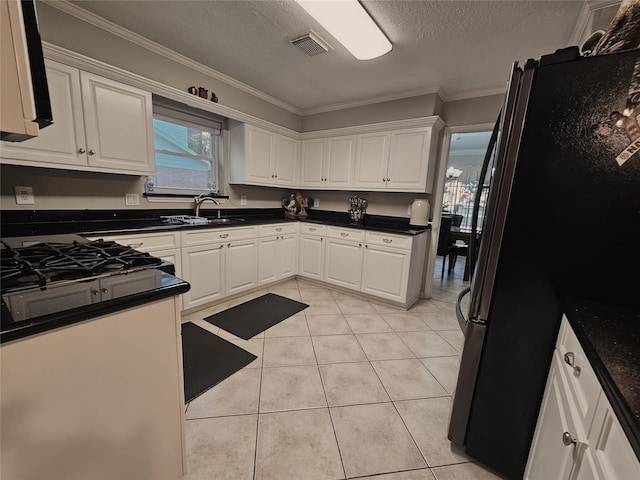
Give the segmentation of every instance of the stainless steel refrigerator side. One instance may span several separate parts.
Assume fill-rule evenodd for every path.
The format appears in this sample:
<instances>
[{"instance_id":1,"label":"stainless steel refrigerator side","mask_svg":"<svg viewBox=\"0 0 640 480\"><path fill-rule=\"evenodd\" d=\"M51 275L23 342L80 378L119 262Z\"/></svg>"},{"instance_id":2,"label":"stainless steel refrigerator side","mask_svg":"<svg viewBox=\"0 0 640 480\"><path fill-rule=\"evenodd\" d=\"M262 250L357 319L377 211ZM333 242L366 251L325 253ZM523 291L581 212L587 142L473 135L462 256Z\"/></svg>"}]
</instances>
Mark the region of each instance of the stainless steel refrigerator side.
<instances>
[{"instance_id":1,"label":"stainless steel refrigerator side","mask_svg":"<svg viewBox=\"0 0 640 480\"><path fill-rule=\"evenodd\" d=\"M503 189L504 163L507 159L518 102L522 73L516 63L513 68L502 113L502 125L496 170L489 193L487 215L484 225L477 266L471 285L472 295L468 319L463 318L460 303L464 293L459 296L457 308L458 320L465 335L465 340L451 413L448 436L452 442L461 446L465 445L469 417L484 340L485 328L482 320L478 320L481 293L485 290L487 270L494 267L488 260L493 248L500 242L494 238L496 215ZM491 289L486 293L490 300Z\"/></svg>"}]
</instances>

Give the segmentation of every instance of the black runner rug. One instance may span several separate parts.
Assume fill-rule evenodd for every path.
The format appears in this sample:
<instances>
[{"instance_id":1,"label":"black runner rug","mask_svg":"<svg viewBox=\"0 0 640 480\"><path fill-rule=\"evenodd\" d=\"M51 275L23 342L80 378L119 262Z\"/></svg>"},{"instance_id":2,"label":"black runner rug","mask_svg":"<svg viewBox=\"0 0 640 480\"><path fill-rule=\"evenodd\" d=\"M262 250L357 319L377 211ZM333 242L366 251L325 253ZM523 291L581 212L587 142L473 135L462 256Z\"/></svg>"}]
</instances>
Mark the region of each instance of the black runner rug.
<instances>
[{"instance_id":1,"label":"black runner rug","mask_svg":"<svg viewBox=\"0 0 640 480\"><path fill-rule=\"evenodd\" d=\"M256 359L256 356L206 330L191 322L187 322L182 325L182 335L185 403L188 403L220 382Z\"/></svg>"},{"instance_id":2,"label":"black runner rug","mask_svg":"<svg viewBox=\"0 0 640 480\"><path fill-rule=\"evenodd\" d=\"M247 340L263 331L308 307L308 305L271 293L261 296L203 319L241 338Z\"/></svg>"}]
</instances>

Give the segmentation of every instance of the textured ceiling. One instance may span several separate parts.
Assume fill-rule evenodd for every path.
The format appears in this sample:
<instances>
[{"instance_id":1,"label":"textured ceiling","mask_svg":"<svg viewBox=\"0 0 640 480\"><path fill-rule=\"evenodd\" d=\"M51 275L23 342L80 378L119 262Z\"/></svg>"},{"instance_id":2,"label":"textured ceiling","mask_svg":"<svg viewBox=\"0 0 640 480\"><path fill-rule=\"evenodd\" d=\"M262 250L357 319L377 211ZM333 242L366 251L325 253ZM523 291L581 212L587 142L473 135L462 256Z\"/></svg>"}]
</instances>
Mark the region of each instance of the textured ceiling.
<instances>
[{"instance_id":1,"label":"textured ceiling","mask_svg":"<svg viewBox=\"0 0 640 480\"><path fill-rule=\"evenodd\" d=\"M397 0L362 0L363 4L394 45L391 52L377 59L358 61L293 1L268 0L204 1L145 0L141 1L96 1L76 0L73 4L284 102L303 114L353 103L439 91L445 100L503 92L512 62L542 55L570 45L580 22L584 1L533 1ZM312 28L334 48L328 53L308 58L302 51L288 43L286 39Z\"/></svg>"}]
</instances>

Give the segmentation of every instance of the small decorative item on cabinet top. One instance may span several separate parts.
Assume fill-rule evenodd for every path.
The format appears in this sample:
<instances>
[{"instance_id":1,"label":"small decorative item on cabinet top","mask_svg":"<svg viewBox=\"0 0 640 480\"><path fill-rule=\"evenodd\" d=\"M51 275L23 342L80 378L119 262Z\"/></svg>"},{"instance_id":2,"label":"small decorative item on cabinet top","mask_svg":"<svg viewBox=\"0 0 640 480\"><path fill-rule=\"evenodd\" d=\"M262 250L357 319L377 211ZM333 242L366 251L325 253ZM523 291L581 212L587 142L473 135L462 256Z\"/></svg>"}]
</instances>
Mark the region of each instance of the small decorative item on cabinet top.
<instances>
[{"instance_id":1,"label":"small decorative item on cabinet top","mask_svg":"<svg viewBox=\"0 0 640 480\"><path fill-rule=\"evenodd\" d=\"M356 196L352 196L349 200L350 207L348 211L350 218L354 223L358 223L362 221L366 212L367 206L367 200Z\"/></svg>"}]
</instances>

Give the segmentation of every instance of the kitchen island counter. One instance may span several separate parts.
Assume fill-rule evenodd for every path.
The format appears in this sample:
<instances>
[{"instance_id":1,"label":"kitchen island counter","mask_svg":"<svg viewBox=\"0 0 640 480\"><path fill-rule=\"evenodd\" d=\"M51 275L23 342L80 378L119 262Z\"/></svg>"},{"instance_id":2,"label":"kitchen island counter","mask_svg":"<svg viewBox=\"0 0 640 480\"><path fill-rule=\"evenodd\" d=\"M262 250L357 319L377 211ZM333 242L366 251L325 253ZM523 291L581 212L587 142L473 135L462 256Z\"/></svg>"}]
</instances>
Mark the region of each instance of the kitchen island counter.
<instances>
[{"instance_id":1,"label":"kitchen island counter","mask_svg":"<svg viewBox=\"0 0 640 480\"><path fill-rule=\"evenodd\" d=\"M640 459L640 309L606 304L567 296L564 300L564 312L588 358L590 363L638 458Z\"/></svg>"}]
</instances>

